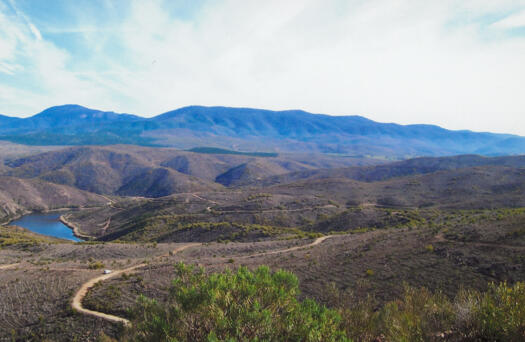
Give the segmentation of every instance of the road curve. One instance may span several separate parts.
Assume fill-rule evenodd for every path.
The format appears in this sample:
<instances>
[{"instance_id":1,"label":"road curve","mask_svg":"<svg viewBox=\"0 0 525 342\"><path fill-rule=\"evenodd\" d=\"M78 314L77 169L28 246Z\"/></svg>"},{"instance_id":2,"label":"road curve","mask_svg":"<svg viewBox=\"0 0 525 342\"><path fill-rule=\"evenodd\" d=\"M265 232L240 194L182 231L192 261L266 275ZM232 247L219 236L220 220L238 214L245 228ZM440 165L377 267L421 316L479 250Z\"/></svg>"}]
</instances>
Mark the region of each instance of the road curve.
<instances>
[{"instance_id":1,"label":"road curve","mask_svg":"<svg viewBox=\"0 0 525 342\"><path fill-rule=\"evenodd\" d=\"M116 323L122 323L127 326L130 326L130 321L124 318L87 309L82 306L82 301L87 294L88 290L101 281L116 277L124 273L129 273L141 267L147 266L144 262L124 269L114 271L109 274L105 274L91 279L82 285L73 298L71 305L74 310L80 313L104 319ZM176 254L186 249L201 244L194 243L190 243L175 249L170 254ZM156 258L166 257L169 254L165 254L163 255Z\"/></svg>"},{"instance_id":2,"label":"road curve","mask_svg":"<svg viewBox=\"0 0 525 342\"><path fill-rule=\"evenodd\" d=\"M99 282L118 276L124 273L128 273L146 265L144 262L124 269L114 271L109 274L101 275L91 279L82 285L73 298L72 303L72 308L77 312L107 320L116 323L121 323L126 326L130 326L131 322L124 318L87 309L82 306L82 302L90 288ZM316 246L332 236L324 236L315 239L312 243L306 245L298 246L280 250L259 253L247 255L241 257L254 257L273 254L284 253ZM170 254L178 253L188 248L200 245L199 243L190 243L173 250ZM166 254L158 257L159 258L167 256Z\"/></svg>"},{"instance_id":3,"label":"road curve","mask_svg":"<svg viewBox=\"0 0 525 342\"><path fill-rule=\"evenodd\" d=\"M16 263L12 264L8 264L0 265L0 269L6 269L14 267L20 264L21 263Z\"/></svg>"},{"instance_id":4,"label":"road curve","mask_svg":"<svg viewBox=\"0 0 525 342\"><path fill-rule=\"evenodd\" d=\"M303 249L312 247L317 245L321 243L325 240L333 236L331 235L329 236L324 236L316 238L312 243L305 245L297 246L285 249L266 252L265 252L254 254L243 256L241 256L241 258L252 257L256 257L260 256L276 254L290 252Z\"/></svg>"}]
</instances>

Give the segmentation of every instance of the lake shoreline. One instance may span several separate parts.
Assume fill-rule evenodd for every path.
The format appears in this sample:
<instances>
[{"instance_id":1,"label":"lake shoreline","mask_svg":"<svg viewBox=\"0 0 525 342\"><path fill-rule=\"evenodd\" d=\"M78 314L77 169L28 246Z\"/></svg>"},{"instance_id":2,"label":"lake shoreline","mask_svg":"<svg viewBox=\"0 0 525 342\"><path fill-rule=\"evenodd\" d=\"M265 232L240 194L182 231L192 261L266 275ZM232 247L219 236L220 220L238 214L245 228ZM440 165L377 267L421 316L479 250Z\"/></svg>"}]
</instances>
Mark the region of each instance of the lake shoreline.
<instances>
[{"instance_id":1,"label":"lake shoreline","mask_svg":"<svg viewBox=\"0 0 525 342\"><path fill-rule=\"evenodd\" d=\"M39 211L29 211L21 213L13 217L8 221L2 224L6 226L17 226L28 230L36 234L53 237L60 239L68 240L74 243L81 242L92 239L92 237L81 233L79 229L72 223L67 220L67 213L61 214L61 212L68 211L68 208L58 208L60 209L55 209ZM24 220L24 217L53 215L56 215L50 221L60 225L58 232L57 231L57 227L52 227L49 234L41 229L40 224L36 226L26 225L29 223L27 222L22 223L19 221ZM60 235L60 229L64 232L69 231L66 235ZM42 225L45 227L47 223L43 222ZM52 232L57 232L56 235Z\"/></svg>"},{"instance_id":2,"label":"lake shoreline","mask_svg":"<svg viewBox=\"0 0 525 342\"><path fill-rule=\"evenodd\" d=\"M67 214L63 214L65 215L60 215L59 220L62 223L73 231L74 236L85 241L88 241L93 239L93 237L85 234L81 233L80 228L75 224L67 220L66 215L69 215Z\"/></svg>"}]
</instances>

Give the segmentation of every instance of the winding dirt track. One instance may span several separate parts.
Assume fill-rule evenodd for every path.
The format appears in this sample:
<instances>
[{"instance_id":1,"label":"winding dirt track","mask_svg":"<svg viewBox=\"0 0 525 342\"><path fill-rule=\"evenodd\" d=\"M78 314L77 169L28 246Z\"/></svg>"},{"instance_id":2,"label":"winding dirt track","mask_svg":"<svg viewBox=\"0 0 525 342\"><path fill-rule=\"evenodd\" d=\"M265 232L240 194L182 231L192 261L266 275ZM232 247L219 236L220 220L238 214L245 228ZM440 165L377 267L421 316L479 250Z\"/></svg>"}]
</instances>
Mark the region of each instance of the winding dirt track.
<instances>
[{"instance_id":1,"label":"winding dirt track","mask_svg":"<svg viewBox=\"0 0 525 342\"><path fill-rule=\"evenodd\" d=\"M16 263L12 264L0 265L0 269L6 269L14 267L18 265L19 265L19 263Z\"/></svg>"},{"instance_id":2,"label":"winding dirt track","mask_svg":"<svg viewBox=\"0 0 525 342\"><path fill-rule=\"evenodd\" d=\"M293 247L281 250L280 250L265 252L254 254L243 256L240 257L243 258L249 258L262 256L275 254L284 253L290 252L315 246L319 244L332 236L322 236L324 237L319 237L315 239L312 243L306 245L298 246Z\"/></svg>"},{"instance_id":3,"label":"winding dirt track","mask_svg":"<svg viewBox=\"0 0 525 342\"><path fill-rule=\"evenodd\" d=\"M212 200L203 198L198 195L194 193L191 193L189 194L196 198L204 201L207 201L214 204L218 204L217 202Z\"/></svg>"},{"instance_id":4,"label":"winding dirt track","mask_svg":"<svg viewBox=\"0 0 525 342\"><path fill-rule=\"evenodd\" d=\"M72 303L72 308L77 312L107 320L116 323L121 323L127 326L131 325L130 321L124 318L87 309L82 306L82 301L87 294L88 290L93 287L97 283L118 276L124 273L130 273L141 267L147 266L144 262L127 268L115 271L109 274L102 275L91 279L82 285L73 298ZM324 236L316 239L311 243L306 245L298 246L280 250L265 252L243 256L241 257L255 257L274 254L290 252L293 251L312 247L321 243L332 236ZM172 251L171 255L178 253L188 248L201 245L200 243L189 243L178 248ZM164 257L168 255L163 255L156 258Z\"/></svg>"},{"instance_id":5,"label":"winding dirt track","mask_svg":"<svg viewBox=\"0 0 525 342\"><path fill-rule=\"evenodd\" d=\"M124 318L91 310L87 309L82 306L82 301L87 294L88 290L101 281L116 277L124 273L128 273L146 265L144 262L127 268L115 271L109 274L105 274L91 279L82 285L73 298L71 306L74 310L81 313L101 318L116 323L122 323L129 326L130 324L129 320ZM200 245L196 243L190 243L176 249L171 252L173 254L178 253L188 248ZM159 258L167 256L166 254L158 257Z\"/></svg>"}]
</instances>

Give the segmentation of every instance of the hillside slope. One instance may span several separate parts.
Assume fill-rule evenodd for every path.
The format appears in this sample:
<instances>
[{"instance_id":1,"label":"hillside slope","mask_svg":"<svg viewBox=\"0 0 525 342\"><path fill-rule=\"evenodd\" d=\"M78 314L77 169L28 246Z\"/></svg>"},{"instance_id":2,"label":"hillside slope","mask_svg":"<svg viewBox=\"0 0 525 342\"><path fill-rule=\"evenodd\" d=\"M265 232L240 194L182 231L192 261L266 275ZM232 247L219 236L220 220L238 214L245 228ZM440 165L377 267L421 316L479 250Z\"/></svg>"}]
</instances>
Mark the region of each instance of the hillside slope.
<instances>
[{"instance_id":1,"label":"hillside slope","mask_svg":"<svg viewBox=\"0 0 525 342\"><path fill-rule=\"evenodd\" d=\"M164 196L174 192L183 192L213 190L218 186L205 181L158 165L148 158L136 153L128 153L124 150L95 147L80 147L78 148L70 148L55 152L49 152L15 160L7 163L9 168L5 174L11 176L25 178L36 178L55 183L73 186L79 189L101 194L112 194L135 195L154 197Z\"/></svg>"},{"instance_id":2,"label":"hillside slope","mask_svg":"<svg viewBox=\"0 0 525 342\"><path fill-rule=\"evenodd\" d=\"M364 205L381 206L397 208L414 207L424 208L428 207L465 209L513 207L525 207L525 168L521 168L502 166L481 166L450 170L437 171L433 173L394 178L382 181L370 182L362 182L347 178L326 178L310 179L264 188L264 192L295 196L304 196L308 195L325 197L348 206Z\"/></svg>"},{"instance_id":3,"label":"hillside slope","mask_svg":"<svg viewBox=\"0 0 525 342\"><path fill-rule=\"evenodd\" d=\"M421 210L432 216L434 212L445 211L454 213L459 210L471 210L525 207L525 168L490 165L440 171L373 182L365 182L344 178L307 179L292 183L261 188L243 187L213 192L201 192L197 194L179 194L154 200L148 199L121 202L114 208L95 209L91 213L83 212L73 218L82 229L104 240L121 239L151 241L210 241L208 239L246 239L269 238L276 234L287 234L282 228L292 228L306 227L311 230L325 232L349 228L395 227L401 224L418 224L412 221ZM100 230L108 216L112 217L111 223L107 229ZM289 229L288 234L298 233Z\"/></svg>"},{"instance_id":4,"label":"hillside slope","mask_svg":"<svg viewBox=\"0 0 525 342\"><path fill-rule=\"evenodd\" d=\"M0 221L3 221L11 217L31 211L36 210L45 210L68 207L96 206L107 203L107 199L101 196L83 191L70 187L51 183L39 180L17 178L0 176Z\"/></svg>"},{"instance_id":5,"label":"hillside slope","mask_svg":"<svg viewBox=\"0 0 525 342\"><path fill-rule=\"evenodd\" d=\"M293 172L281 175L276 175L261 180L257 180L245 185L250 185L267 186L279 184L285 184L307 179L343 178L366 182L372 182L391 179L392 178L431 173L446 170L460 170L458 169L480 166L504 166L521 168L525 167L525 156L485 157L478 155L458 155L460 156L442 157L435 158L429 157L415 158L402 161L371 166L340 168L322 169Z\"/></svg>"},{"instance_id":6,"label":"hillside slope","mask_svg":"<svg viewBox=\"0 0 525 342\"><path fill-rule=\"evenodd\" d=\"M355 165L377 163L366 159L302 155L270 157L258 157L222 154L205 154L162 148L155 148L121 145L102 147L74 147L8 160L5 166L0 167L0 174L23 178L36 178L55 183L67 185L99 194L108 194L159 197L181 192L212 191L222 188L222 184L236 185L242 181L247 182L275 175L302 170L311 170L322 167ZM230 173L241 165L247 166L245 172L240 172L238 179L229 177ZM251 178L249 170L254 170L258 178ZM224 181L216 184L216 179Z\"/></svg>"}]
</instances>

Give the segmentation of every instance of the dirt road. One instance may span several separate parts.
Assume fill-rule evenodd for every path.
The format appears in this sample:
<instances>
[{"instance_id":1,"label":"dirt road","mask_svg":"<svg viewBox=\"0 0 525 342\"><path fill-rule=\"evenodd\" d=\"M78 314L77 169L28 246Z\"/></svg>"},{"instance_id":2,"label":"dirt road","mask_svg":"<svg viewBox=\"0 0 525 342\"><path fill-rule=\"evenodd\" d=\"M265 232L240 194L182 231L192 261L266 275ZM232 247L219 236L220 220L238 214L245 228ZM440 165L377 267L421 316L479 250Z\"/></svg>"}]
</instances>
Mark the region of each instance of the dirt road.
<instances>
[{"instance_id":1,"label":"dirt road","mask_svg":"<svg viewBox=\"0 0 525 342\"><path fill-rule=\"evenodd\" d=\"M2 269L6 269L10 268L15 267L18 265L19 265L19 263L16 263L12 264L0 265L0 270Z\"/></svg>"},{"instance_id":2,"label":"dirt road","mask_svg":"<svg viewBox=\"0 0 525 342\"><path fill-rule=\"evenodd\" d=\"M82 285L73 298L72 303L72 308L76 311L84 314L93 316L117 323L121 323L127 326L131 325L130 321L124 318L87 309L82 306L82 301L91 287L101 281L116 277L125 273L130 273L139 268L146 266L145 262L123 269L111 272L113 273L101 275L91 279ZM250 257L254 257L289 252L312 247L321 243L332 236L324 236L316 239L311 243L306 245L298 246L280 250L265 252L243 256L243 258ZM170 254L172 255L180 252L188 248L200 245L199 243L190 243L173 250ZM166 257L168 255L163 255L156 258Z\"/></svg>"},{"instance_id":3,"label":"dirt road","mask_svg":"<svg viewBox=\"0 0 525 342\"><path fill-rule=\"evenodd\" d=\"M249 258L262 256L275 254L284 253L290 252L303 249L312 247L317 245L321 243L332 236L325 236L317 238L311 243L306 245L298 246L293 247L281 250L277 250L273 251L265 252L254 254L243 256L240 257L243 258Z\"/></svg>"},{"instance_id":4,"label":"dirt road","mask_svg":"<svg viewBox=\"0 0 525 342\"><path fill-rule=\"evenodd\" d=\"M109 274L105 274L91 279L82 285L73 298L72 303L72 308L76 311L84 314L93 316L117 323L122 323L125 325L130 325L130 323L127 319L120 317L91 310L87 309L82 306L82 301L87 294L88 290L101 281L116 277L125 273L130 273L141 267L147 266L144 262L124 269L114 271ZM196 243L190 243L175 249L170 254L174 254L178 253L188 248L200 245ZM169 254L156 257L160 258L168 256Z\"/></svg>"}]
</instances>

